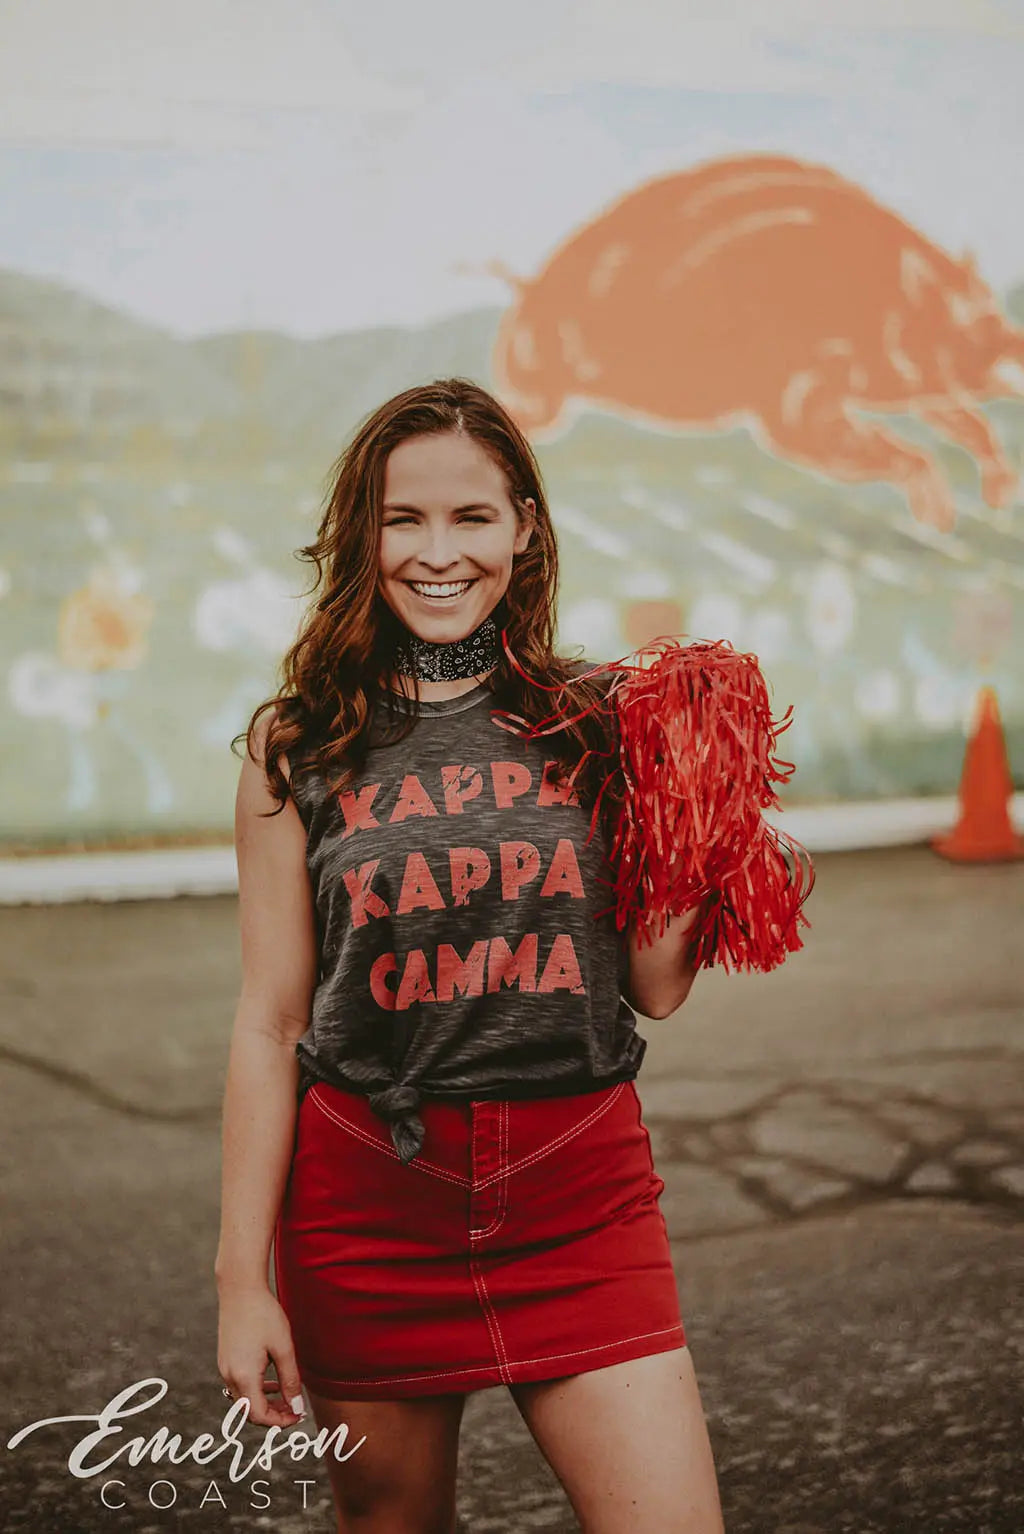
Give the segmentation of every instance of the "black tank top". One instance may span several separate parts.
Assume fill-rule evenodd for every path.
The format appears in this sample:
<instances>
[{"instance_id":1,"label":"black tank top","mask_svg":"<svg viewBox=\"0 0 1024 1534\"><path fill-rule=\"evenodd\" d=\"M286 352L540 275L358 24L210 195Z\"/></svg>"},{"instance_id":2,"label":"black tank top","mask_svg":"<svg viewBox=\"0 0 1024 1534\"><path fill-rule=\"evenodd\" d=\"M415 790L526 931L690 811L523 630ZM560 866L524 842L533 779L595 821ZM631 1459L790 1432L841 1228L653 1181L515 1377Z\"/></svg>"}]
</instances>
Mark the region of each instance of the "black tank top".
<instances>
[{"instance_id":1,"label":"black tank top","mask_svg":"<svg viewBox=\"0 0 1024 1534\"><path fill-rule=\"evenodd\" d=\"M350 790L330 795L320 769L296 772L291 789L307 834L306 857L315 905L320 966L309 1028L297 1044L301 1097L314 1079L365 1094L375 1112L391 1125L391 1141L405 1163L423 1147L423 1126L417 1110L424 1097L456 1100L541 1097L592 1091L636 1076L647 1048L621 991L629 969L625 935L615 929L608 845L599 823L588 843L592 811L561 781L544 737L526 742L493 722L493 694L483 682L455 699L422 703L412 733L396 744L383 743L379 726L372 736L365 769ZM397 705L380 701L385 723Z\"/></svg>"}]
</instances>

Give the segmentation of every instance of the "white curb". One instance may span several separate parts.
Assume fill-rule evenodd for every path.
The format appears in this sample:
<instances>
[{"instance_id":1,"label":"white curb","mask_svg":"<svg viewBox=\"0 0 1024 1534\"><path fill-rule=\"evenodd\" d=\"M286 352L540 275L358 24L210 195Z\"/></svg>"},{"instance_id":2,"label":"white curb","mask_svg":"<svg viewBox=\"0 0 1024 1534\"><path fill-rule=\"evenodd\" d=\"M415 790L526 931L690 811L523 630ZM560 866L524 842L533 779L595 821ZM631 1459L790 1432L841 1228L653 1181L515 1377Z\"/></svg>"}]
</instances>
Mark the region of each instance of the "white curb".
<instances>
[{"instance_id":1,"label":"white curb","mask_svg":"<svg viewBox=\"0 0 1024 1534\"><path fill-rule=\"evenodd\" d=\"M167 898L185 895L220 895L237 893L237 872L234 847L198 847L193 848L0 858L0 905ZM922 843L935 834L951 829L959 815L956 795L915 799L853 802L791 808L768 816L772 824L792 836L812 853L819 853ZM1016 828L1024 834L1024 791L1013 794L1009 808Z\"/></svg>"}]
</instances>

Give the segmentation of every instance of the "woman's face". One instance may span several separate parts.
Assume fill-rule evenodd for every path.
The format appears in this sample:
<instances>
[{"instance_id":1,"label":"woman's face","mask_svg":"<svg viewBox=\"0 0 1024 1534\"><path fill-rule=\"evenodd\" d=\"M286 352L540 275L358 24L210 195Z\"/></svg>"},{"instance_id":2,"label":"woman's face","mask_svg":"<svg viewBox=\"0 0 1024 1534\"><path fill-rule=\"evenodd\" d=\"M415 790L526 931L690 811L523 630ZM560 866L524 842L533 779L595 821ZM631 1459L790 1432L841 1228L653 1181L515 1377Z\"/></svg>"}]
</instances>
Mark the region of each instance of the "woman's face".
<instances>
[{"instance_id":1,"label":"woman's face","mask_svg":"<svg viewBox=\"0 0 1024 1534\"><path fill-rule=\"evenodd\" d=\"M448 642L467 637L492 611L509 585L513 556L525 550L532 530L529 524L519 525L504 473L475 440L452 431L408 438L390 453L386 468L380 556L380 591L390 608L411 631L430 642ZM532 519L536 504L530 499L525 503Z\"/></svg>"}]
</instances>

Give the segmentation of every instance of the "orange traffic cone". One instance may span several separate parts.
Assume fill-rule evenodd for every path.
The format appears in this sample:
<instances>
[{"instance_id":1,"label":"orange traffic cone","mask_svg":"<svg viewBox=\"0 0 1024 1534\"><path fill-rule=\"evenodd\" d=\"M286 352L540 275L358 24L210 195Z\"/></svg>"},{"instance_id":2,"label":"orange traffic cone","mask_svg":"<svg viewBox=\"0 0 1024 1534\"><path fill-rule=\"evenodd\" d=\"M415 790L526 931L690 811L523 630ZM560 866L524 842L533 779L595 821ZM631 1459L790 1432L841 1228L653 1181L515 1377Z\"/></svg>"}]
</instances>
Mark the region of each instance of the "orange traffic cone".
<instances>
[{"instance_id":1,"label":"orange traffic cone","mask_svg":"<svg viewBox=\"0 0 1024 1534\"><path fill-rule=\"evenodd\" d=\"M980 862L1024 858L1024 838L1015 833L1009 814L1009 802L1013 789L1004 737L995 692L990 686L983 686L976 701L973 729L967 745L959 790L960 817L952 833L931 838L931 846L942 855L955 861Z\"/></svg>"}]
</instances>

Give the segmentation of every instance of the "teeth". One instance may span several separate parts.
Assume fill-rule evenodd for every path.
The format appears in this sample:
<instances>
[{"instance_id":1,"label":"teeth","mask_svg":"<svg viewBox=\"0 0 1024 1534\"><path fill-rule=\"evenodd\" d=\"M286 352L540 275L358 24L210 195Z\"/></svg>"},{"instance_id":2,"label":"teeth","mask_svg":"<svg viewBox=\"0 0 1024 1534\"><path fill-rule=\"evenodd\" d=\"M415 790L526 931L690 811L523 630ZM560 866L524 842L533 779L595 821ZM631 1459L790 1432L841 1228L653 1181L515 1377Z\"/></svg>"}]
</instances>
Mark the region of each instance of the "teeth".
<instances>
[{"instance_id":1,"label":"teeth","mask_svg":"<svg viewBox=\"0 0 1024 1534\"><path fill-rule=\"evenodd\" d=\"M427 596L445 597L460 594L472 583L468 580L456 583L425 583L411 582L413 589L419 594Z\"/></svg>"}]
</instances>

